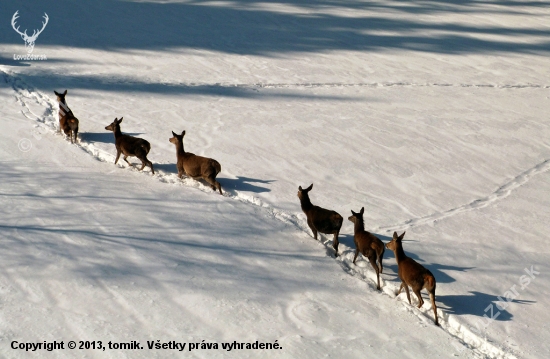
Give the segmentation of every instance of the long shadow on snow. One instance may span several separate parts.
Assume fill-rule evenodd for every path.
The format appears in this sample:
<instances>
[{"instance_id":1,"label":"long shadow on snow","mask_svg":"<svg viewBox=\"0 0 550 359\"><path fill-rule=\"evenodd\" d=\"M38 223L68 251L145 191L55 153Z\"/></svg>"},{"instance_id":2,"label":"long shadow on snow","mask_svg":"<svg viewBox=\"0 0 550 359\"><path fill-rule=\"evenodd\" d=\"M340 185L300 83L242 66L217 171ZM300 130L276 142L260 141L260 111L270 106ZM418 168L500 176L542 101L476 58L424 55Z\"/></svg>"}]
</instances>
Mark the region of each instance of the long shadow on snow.
<instances>
[{"instance_id":1,"label":"long shadow on snow","mask_svg":"<svg viewBox=\"0 0 550 359\"><path fill-rule=\"evenodd\" d=\"M408 251L405 251L406 255L421 264L429 270L430 270L436 279L437 283L451 283L457 281L453 277L446 273L446 271L456 271L463 272L476 268L474 267L463 267L431 263L431 264L423 263L423 260L417 255ZM391 250L386 249L383 258L384 273L382 275L386 277L384 279L398 284L400 281L397 275L398 271L398 267L393 254ZM350 248L353 253L355 252L354 236L349 234L340 234L339 239L340 243L345 245ZM384 244L388 243L393 238L385 235L374 233ZM356 263L362 260L369 261L360 254L359 253ZM466 310L457 311L454 307L451 312L460 314ZM457 299L456 303L451 303L450 306L461 303L461 301ZM404 242L417 242L412 240L404 240ZM367 270L371 269L370 264L366 266ZM502 318L506 318L506 314L502 314ZM466 303L470 298L466 298ZM439 295L437 299L439 301Z\"/></svg>"},{"instance_id":2,"label":"long shadow on snow","mask_svg":"<svg viewBox=\"0 0 550 359\"><path fill-rule=\"evenodd\" d=\"M264 180L247 177L239 176L235 179L229 178L219 178L218 180L222 186L223 189L227 190L231 190L244 191L258 193L270 192L271 190L269 188L263 187L253 184L254 183L258 183L268 185L275 181L273 180Z\"/></svg>"},{"instance_id":3,"label":"long shadow on snow","mask_svg":"<svg viewBox=\"0 0 550 359\"><path fill-rule=\"evenodd\" d=\"M83 140L87 142L96 143L113 143L115 142L113 133L111 132L105 131L107 132L83 132L79 133L81 140ZM124 135L134 136L138 136L144 134L142 133L125 133L123 132Z\"/></svg>"},{"instance_id":4,"label":"long shadow on snow","mask_svg":"<svg viewBox=\"0 0 550 359\"><path fill-rule=\"evenodd\" d=\"M405 244L404 249L406 255L422 265L429 270L430 270L435 277L438 283L451 283L457 281L444 271L456 271L463 272L476 268L474 267L463 267L439 264L434 263L428 264L423 261L418 255L407 250L409 248L407 244ZM385 268L391 269L394 272L388 275L395 275L397 279L398 267L393 252L386 248L383 259ZM392 240L392 237L381 234L372 233L380 239L381 239L384 245ZM404 239L403 243L413 243L418 241L412 239ZM355 249L355 245L353 241L353 236L350 236L351 248ZM384 270L385 274L389 273Z\"/></svg>"},{"instance_id":5,"label":"long shadow on snow","mask_svg":"<svg viewBox=\"0 0 550 359\"><path fill-rule=\"evenodd\" d=\"M32 83L33 87L40 89L49 94L50 89L59 88L71 89L71 94L78 94L77 90L99 90L108 92L137 93L143 92L148 93L197 96L220 96L238 98L280 98L289 100L302 99L314 99L344 101L364 101L364 97L355 97L335 95L308 94L302 91L287 89L283 92L279 89L264 89L260 92L254 85L250 86L246 85L240 86L217 84L206 84L197 85L181 83L155 83L113 76L62 74L54 74L37 69L34 73L25 74L22 78L25 82Z\"/></svg>"},{"instance_id":6,"label":"long shadow on snow","mask_svg":"<svg viewBox=\"0 0 550 359\"><path fill-rule=\"evenodd\" d=\"M41 25L43 13L47 12L51 18L48 26L38 39L38 45L87 48L114 51L143 50L200 49L233 54L275 56L295 52L322 52L338 50L372 51L392 49L402 49L433 53L459 54L464 53L491 53L500 52L515 53L550 52L549 29L544 28L512 27L482 24L470 25L447 22L434 23L418 20L414 17L404 18L388 16L392 13L454 14L461 11L489 16L494 10L484 9L481 1L407 1L388 1L383 3L347 1L284 0L289 5L320 11L309 14L298 8L295 12L271 11L257 7L260 2L255 0L223 1L212 5L205 1L183 2L168 2L117 0L83 0L78 2L67 0L32 0L22 9L20 1L2 1L0 8L0 23L9 25L15 10L21 10L18 22L22 29L33 29ZM382 9L387 9L386 17L374 15L357 17L341 16L326 11L327 7L373 10L370 14L377 14ZM24 45L16 31L3 31L0 35L0 43ZM518 1L500 1L501 13L510 14L518 13L523 3ZM535 36L539 40L519 42L515 39L527 35ZM486 36L510 36L506 39L492 40ZM525 5L534 8L541 5L530 2ZM471 35L484 35L481 39Z\"/></svg>"},{"instance_id":7,"label":"long shadow on snow","mask_svg":"<svg viewBox=\"0 0 550 359\"><path fill-rule=\"evenodd\" d=\"M448 308L444 308L445 312L457 315L470 315L482 317L485 315L491 319L499 321L507 321L511 320L513 316L506 308L511 304L533 304L537 302L533 301L513 299L509 303L503 297L501 301L497 296L476 291L468 291L469 294L459 295L438 295L436 292L436 301L444 304Z\"/></svg>"}]
</instances>

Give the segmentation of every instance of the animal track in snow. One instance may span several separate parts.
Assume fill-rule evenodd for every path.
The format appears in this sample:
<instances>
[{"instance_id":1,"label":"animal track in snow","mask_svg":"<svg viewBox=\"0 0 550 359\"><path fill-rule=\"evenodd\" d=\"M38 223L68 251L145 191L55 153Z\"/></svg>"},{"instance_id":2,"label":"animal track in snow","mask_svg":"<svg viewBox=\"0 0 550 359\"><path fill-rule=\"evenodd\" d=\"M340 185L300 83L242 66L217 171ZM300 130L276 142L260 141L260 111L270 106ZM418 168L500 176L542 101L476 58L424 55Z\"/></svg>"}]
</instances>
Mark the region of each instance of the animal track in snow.
<instances>
[{"instance_id":1,"label":"animal track in snow","mask_svg":"<svg viewBox=\"0 0 550 359\"><path fill-rule=\"evenodd\" d=\"M549 89L550 85L530 84L532 83L522 84L469 84L461 83L457 84L449 83L422 83L400 82L375 82L369 83L365 82L353 83L340 83L336 82L328 83L307 82L305 83L213 83L181 83L177 85L192 87L233 88L255 89L288 88L341 88L364 87L372 88L391 87L448 87L471 88L517 89L524 89L528 88L537 89Z\"/></svg>"},{"instance_id":2,"label":"animal track in snow","mask_svg":"<svg viewBox=\"0 0 550 359\"><path fill-rule=\"evenodd\" d=\"M388 232L405 230L408 228L434 222L465 212L486 207L509 196L513 191L526 183L533 177L550 169L550 160L546 160L523 172L508 182L501 186L493 193L485 197L473 201L464 205L445 211L418 218L408 220L401 224L389 226L384 226L377 228L377 231L383 231Z\"/></svg>"}]
</instances>

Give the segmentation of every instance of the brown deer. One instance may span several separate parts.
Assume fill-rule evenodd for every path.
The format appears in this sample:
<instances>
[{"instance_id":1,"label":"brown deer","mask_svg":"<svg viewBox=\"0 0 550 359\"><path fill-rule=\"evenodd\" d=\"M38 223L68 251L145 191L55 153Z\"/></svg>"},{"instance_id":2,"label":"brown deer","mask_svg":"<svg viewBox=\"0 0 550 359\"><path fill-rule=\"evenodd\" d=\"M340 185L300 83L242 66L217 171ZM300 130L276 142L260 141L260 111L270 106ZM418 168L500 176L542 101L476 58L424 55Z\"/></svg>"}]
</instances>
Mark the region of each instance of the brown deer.
<instances>
[{"instance_id":1,"label":"brown deer","mask_svg":"<svg viewBox=\"0 0 550 359\"><path fill-rule=\"evenodd\" d=\"M54 91L55 94L59 103L59 132L64 131L65 135L70 137L72 144L73 142L73 134L74 136L74 141L77 142L77 137L79 125L79 120L75 117L73 113L67 105L65 97L68 91L66 90L61 94Z\"/></svg>"},{"instance_id":2,"label":"brown deer","mask_svg":"<svg viewBox=\"0 0 550 359\"><path fill-rule=\"evenodd\" d=\"M436 305L435 300L436 280L432 273L414 260L406 256L402 246L402 240L405 234L405 231L399 236L394 231L392 240L386 244L386 247L394 252L398 266L398 275L401 280L401 285L397 295L399 295L402 289L405 288L409 304L411 304L410 296L408 287L411 286L419 301L418 308L422 307L424 303L421 294L421 290L425 288L429 294L435 318L435 324L439 325Z\"/></svg>"},{"instance_id":3,"label":"brown deer","mask_svg":"<svg viewBox=\"0 0 550 359\"><path fill-rule=\"evenodd\" d=\"M377 237L364 229L364 222L363 218L364 210L364 206L358 214L351 210L352 214L348 219L354 223L354 241L356 248L355 254L353 262L355 264L358 254L360 253L367 258L375 271L377 276L377 290L380 290L380 273L382 273L383 269L382 261L385 250L383 242Z\"/></svg>"},{"instance_id":4,"label":"brown deer","mask_svg":"<svg viewBox=\"0 0 550 359\"><path fill-rule=\"evenodd\" d=\"M335 211L322 208L311 203L308 193L312 189L313 185L312 183L308 188L304 189L300 186L297 194L301 204L301 207L307 218L307 223L313 233L315 239L317 240L317 233L332 234L334 235L333 246L336 252L334 257L338 257L338 251L339 241L338 237L343 221L343 217Z\"/></svg>"},{"instance_id":5,"label":"brown deer","mask_svg":"<svg viewBox=\"0 0 550 359\"><path fill-rule=\"evenodd\" d=\"M118 162L121 152L124 156L123 158L129 165L134 166L127 159L128 156L134 156L141 160L143 166L138 170L142 171L146 164L151 168L152 174L154 174L153 164L146 157L149 152L151 147L149 142L143 139L134 137L127 135L123 135L120 128L120 124L124 118L122 116L120 120L116 118L111 124L105 127L105 129L114 132L115 144L117 152L116 158L114 164Z\"/></svg>"},{"instance_id":6,"label":"brown deer","mask_svg":"<svg viewBox=\"0 0 550 359\"><path fill-rule=\"evenodd\" d=\"M222 196L221 184L216 180L216 176L220 173L221 169L219 162L213 159L195 155L194 153L185 152L183 144L183 138L185 135L186 131L183 131L181 135L178 135L172 131L173 137L168 140L176 146L177 164L178 176L180 179L185 175L196 180L203 178L211 187L214 191L219 190L219 192Z\"/></svg>"}]
</instances>

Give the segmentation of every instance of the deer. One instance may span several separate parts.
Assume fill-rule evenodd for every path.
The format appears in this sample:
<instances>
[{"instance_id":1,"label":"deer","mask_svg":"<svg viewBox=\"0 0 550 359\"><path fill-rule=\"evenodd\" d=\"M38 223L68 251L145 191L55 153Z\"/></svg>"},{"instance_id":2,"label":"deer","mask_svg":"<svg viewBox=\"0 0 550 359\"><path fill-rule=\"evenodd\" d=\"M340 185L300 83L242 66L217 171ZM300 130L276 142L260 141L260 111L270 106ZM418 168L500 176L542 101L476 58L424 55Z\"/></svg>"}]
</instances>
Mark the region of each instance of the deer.
<instances>
[{"instance_id":1,"label":"deer","mask_svg":"<svg viewBox=\"0 0 550 359\"><path fill-rule=\"evenodd\" d=\"M173 137L168 140L175 145L176 149L177 163L178 177L181 179L185 175L196 180L202 179L209 183L211 187L214 191L218 190L221 196L223 195L221 185L216 179L216 176L221 172L221 166L219 162L211 158L199 156L189 152L185 152L183 144L183 138L187 132L185 130L179 135L172 131Z\"/></svg>"},{"instance_id":2,"label":"deer","mask_svg":"<svg viewBox=\"0 0 550 359\"><path fill-rule=\"evenodd\" d=\"M40 34L45 28L49 20L49 16L45 13L43 17L45 21L41 23L43 25L41 30L34 30L33 35L29 36L27 35L26 30L23 32L19 31L19 25L16 29L16 21L19 17L17 9L12 18L11 24L13 28L22 38L25 42L25 46L28 54L32 54L36 40Z\"/></svg>"},{"instance_id":3,"label":"deer","mask_svg":"<svg viewBox=\"0 0 550 359\"><path fill-rule=\"evenodd\" d=\"M352 215L347 219L354 224L354 241L356 248L353 264L355 264L359 253L360 253L367 258L375 271L377 276L377 290L380 290L380 274L382 273L383 269L382 261L385 250L384 243L377 237L371 233L365 230L363 216L364 212L364 208L363 206L358 214L352 210L351 211Z\"/></svg>"},{"instance_id":4,"label":"deer","mask_svg":"<svg viewBox=\"0 0 550 359\"><path fill-rule=\"evenodd\" d=\"M311 184L308 188L304 189L299 185L298 194L297 194L300 201L302 211L304 212L307 218L307 223L312 232L316 241L318 232L326 234L333 234L333 247L335 250L335 257L338 257L338 251L339 241L338 237L343 221L343 217L335 211L322 208L311 203L308 192L312 190L313 184Z\"/></svg>"},{"instance_id":5,"label":"deer","mask_svg":"<svg viewBox=\"0 0 550 359\"><path fill-rule=\"evenodd\" d=\"M73 143L73 134L74 136L74 141L77 142L77 136L79 128L79 120L75 117L73 113L68 106L65 97L69 91L66 90L61 94L55 91L54 92L57 97L57 101L59 102L59 132L63 131L66 136L70 137L71 143Z\"/></svg>"},{"instance_id":6,"label":"deer","mask_svg":"<svg viewBox=\"0 0 550 359\"><path fill-rule=\"evenodd\" d=\"M408 301L412 306L408 287L410 286L417 297L419 301L418 308L422 307L424 303L421 294L421 289L426 289L429 294L435 319L434 318L435 324L439 326L437 310L435 302L435 298L436 282L435 278L431 272L411 258L407 257L403 249L402 242L405 232L398 236L397 232L394 232L392 240L386 244L386 249L387 248L393 251L398 265L398 275L401 280L401 285L396 295L400 294L402 289L405 288Z\"/></svg>"},{"instance_id":7,"label":"deer","mask_svg":"<svg viewBox=\"0 0 550 359\"><path fill-rule=\"evenodd\" d=\"M115 140L115 144L117 152L116 158L114 164L118 162L121 152L124 156L123 159L128 165L135 166L127 160L127 156L134 156L141 160L142 164L140 171L144 169L145 165L148 165L151 169L153 175L154 173L153 164L146 157L151 148L150 143L144 139L134 137L127 135L123 135L120 128L120 124L124 118L122 116L120 119L116 118L111 124L105 127L105 129L114 133Z\"/></svg>"}]
</instances>

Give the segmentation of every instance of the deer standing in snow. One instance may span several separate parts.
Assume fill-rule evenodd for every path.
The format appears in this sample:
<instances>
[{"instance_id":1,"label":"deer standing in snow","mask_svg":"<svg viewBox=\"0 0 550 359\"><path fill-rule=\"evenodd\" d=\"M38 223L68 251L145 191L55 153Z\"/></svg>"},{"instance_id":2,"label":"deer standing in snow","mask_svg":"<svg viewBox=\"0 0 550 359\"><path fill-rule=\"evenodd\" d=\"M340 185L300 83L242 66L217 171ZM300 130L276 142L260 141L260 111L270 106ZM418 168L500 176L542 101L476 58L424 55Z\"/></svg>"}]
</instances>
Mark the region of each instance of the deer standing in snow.
<instances>
[{"instance_id":1,"label":"deer standing in snow","mask_svg":"<svg viewBox=\"0 0 550 359\"><path fill-rule=\"evenodd\" d=\"M59 103L59 132L63 131L65 135L70 137L72 144L73 142L73 134L74 136L74 141L77 142L77 137L79 126L79 120L75 117L73 113L67 105L65 97L68 91L66 90L61 94L54 91L55 94Z\"/></svg>"},{"instance_id":2,"label":"deer standing in snow","mask_svg":"<svg viewBox=\"0 0 550 359\"><path fill-rule=\"evenodd\" d=\"M380 290L380 273L382 273L383 269L382 263L383 255L385 251L383 242L377 237L364 229L364 222L363 218L364 210L364 206L359 213L356 213L351 209L352 215L347 219L354 223L354 240L356 248L353 264L355 264L358 254L360 253L367 258L375 271L377 276L377 289Z\"/></svg>"},{"instance_id":3,"label":"deer standing in snow","mask_svg":"<svg viewBox=\"0 0 550 359\"><path fill-rule=\"evenodd\" d=\"M301 207L307 218L307 223L313 233L315 239L317 240L317 236L318 232L326 234L334 234L333 247L336 252L334 257L338 257L338 251L339 241L338 237L343 221L343 217L335 211L322 208L311 203L308 193L312 189L313 185L312 183L308 188L304 189L300 186L297 194L301 204Z\"/></svg>"},{"instance_id":4,"label":"deer standing in snow","mask_svg":"<svg viewBox=\"0 0 550 359\"><path fill-rule=\"evenodd\" d=\"M143 139L134 137L127 135L123 135L120 128L120 124L124 118L122 116L120 120L116 118L111 124L105 127L105 129L113 132L115 137L115 144L117 152L116 158L114 163L117 163L121 154L125 154L123 158L129 165L134 166L127 159L128 156L134 156L141 160L143 166L138 170L142 171L146 164L151 168L152 174L154 174L153 164L146 157L149 152L151 147L149 142Z\"/></svg>"},{"instance_id":5,"label":"deer standing in snow","mask_svg":"<svg viewBox=\"0 0 550 359\"><path fill-rule=\"evenodd\" d=\"M221 170L221 166L218 161L213 159L195 155L194 153L185 152L183 144L183 138L186 132L185 129L180 136L172 131L173 137L168 140L176 146L177 164L178 176L180 179L185 175L196 180L201 178L211 185L211 187L214 191L219 190L219 192L222 196L221 184L215 179Z\"/></svg>"},{"instance_id":6,"label":"deer standing in snow","mask_svg":"<svg viewBox=\"0 0 550 359\"><path fill-rule=\"evenodd\" d=\"M386 244L386 247L394 252L398 266L398 275L401 280L401 285L397 295L399 295L402 289L405 288L409 305L411 301L408 287L411 286L419 301L418 308L422 307L424 303L420 291L425 288L429 294L435 318L435 324L439 325L436 305L435 300L436 280L432 273L420 264L405 255L402 245L402 240L405 234L405 231L399 236L394 231L392 240Z\"/></svg>"}]
</instances>

